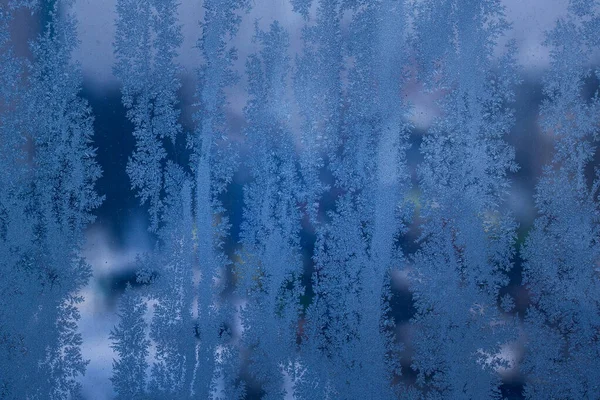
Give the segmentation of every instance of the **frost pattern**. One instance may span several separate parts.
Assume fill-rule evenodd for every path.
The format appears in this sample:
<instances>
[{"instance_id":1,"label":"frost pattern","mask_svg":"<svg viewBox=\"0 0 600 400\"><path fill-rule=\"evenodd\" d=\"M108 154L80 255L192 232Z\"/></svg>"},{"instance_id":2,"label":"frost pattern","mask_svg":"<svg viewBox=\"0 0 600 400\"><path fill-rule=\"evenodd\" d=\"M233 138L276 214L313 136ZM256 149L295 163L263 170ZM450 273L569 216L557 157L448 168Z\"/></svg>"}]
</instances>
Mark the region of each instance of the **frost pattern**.
<instances>
[{"instance_id":1,"label":"frost pattern","mask_svg":"<svg viewBox=\"0 0 600 400\"><path fill-rule=\"evenodd\" d=\"M118 302L117 321L108 338L114 353L111 382L116 399L509 399L510 375L523 381L517 399L595 399L600 391L599 175L596 166L600 108L597 61L600 6L597 0L570 0L567 11L545 35L551 62L545 73L538 125L554 144L552 157L535 183L535 222L521 231L507 204L518 168L509 137L520 122L513 102L524 74L515 59L518 45L505 39L510 27L501 0L290 0L287 5L301 26L256 15L249 0L204 0L198 10L197 48L202 61L192 72L177 63L184 43L178 0L116 0L113 70L131 126L135 146L126 168L132 190L147 209L153 250L138 256L136 282L130 282ZM101 174L93 144L93 114L81 94L82 76L71 55L78 44L71 0L12 0L0 4L0 388L0 399L81 399L81 379L88 362L82 358L82 339L78 331L79 307L91 269L81 254L86 230L102 200L94 186ZM30 56L17 56L11 25L15 16L25 11L41 17L41 31L30 45ZM410 124L418 110L408 100L416 95L435 100L436 117L425 130ZM236 47L254 21L253 39L246 57L239 61ZM182 99L183 77L195 73L194 104ZM524 292L520 307L507 291L521 278ZM190 105L193 119L186 122L183 110Z\"/></svg>"},{"instance_id":2,"label":"frost pattern","mask_svg":"<svg viewBox=\"0 0 600 400\"><path fill-rule=\"evenodd\" d=\"M300 309L298 300L301 290L299 279L302 273L302 262L300 254L299 233L302 214L298 203L300 188L293 137L289 124L291 108L286 95L286 82L288 75L290 59L286 54L289 44L288 35L279 23L274 22L268 31L256 30L256 40L263 46L260 52L251 56L246 64L249 81L250 99L244 111L248 126L246 133L250 155L246 164L252 175L252 181L245 187L244 198L245 209L241 236L242 250L237 268L241 279L240 290L248 302L241 311L243 328L243 345L253 349L250 359L250 370L263 387L265 399L278 399L292 393L284 388L285 374L292 375L297 359L295 355L297 327Z\"/></svg>"},{"instance_id":3,"label":"frost pattern","mask_svg":"<svg viewBox=\"0 0 600 400\"><path fill-rule=\"evenodd\" d=\"M547 45L551 47L551 67L544 80L546 99L541 108L542 125L545 133L556 137L554 159L545 169L536 191L535 200L539 215L523 249L524 267L524 281L531 294L532 304L527 313L525 323L526 333L530 338L523 368L530 378L526 385L525 396L530 399L547 397L566 398L590 398L599 393L600 349L598 345L598 335L600 327L600 293L598 261L600 248L598 243L599 227L598 190L600 183L597 170L591 179L586 176L586 167L592 162L596 148L600 102L597 89L591 100L581 95L585 80L595 72L588 67L591 52L598 47L597 39L586 36L599 19L584 8L587 2L571 1L569 15L557 22L556 27L547 34ZM577 18L577 14L585 16L581 19Z\"/></svg>"},{"instance_id":4,"label":"frost pattern","mask_svg":"<svg viewBox=\"0 0 600 400\"><path fill-rule=\"evenodd\" d=\"M507 26L499 1L491 0L480 2L422 2L416 21L416 44L424 75L423 80L430 90L444 90L439 103L442 115L437 118L420 148L425 158L419 169L423 223L420 240L421 246L415 255L412 276L417 312L414 321L418 334L415 340L415 354L412 365L418 372L417 384L426 398L481 399L498 397L499 377L496 370L504 364L499 356L503 345L516 338L510 322L497 307L499 289L508 282L505 274L511 267L515 235L515 222L499 207L508 187L507 172L515 170L513 151L503 140L513 124L512 110L505 105L513 99L512 89L515 79L513 61L506 55L494 69L491 60L495 42ZM435 33L429 26L437 26Z\"/></svg>"},{"instance_id":5,"label":"frost pattern","mask_svg":"<svg viewBox=\"0 0 600 400\"><path fill-rule=\"evenodd\" d=\"M76 45L75 22L69 11L69 1L57 1L46 9L47 23L31 45L32 60L20 59L12 52L8 26L13 13L20 11L17 6L0 8L2 59L0 139L2 161L0 207L0 344L0 399L53 399L76 398L80 390L79 376L84 374L87 363L81 355L82 340L77 327L79 312L77 306L83 299L79 292L90 276L90 267L80 254L85 226L94 220L91 212L103 200L94 191L94 183L100 176L101 170L94 160L96 150L90 145L93 132L91 109L79 95L82 77L78 67L71 62L71 53Z\"/></svg>"}]
</instances>

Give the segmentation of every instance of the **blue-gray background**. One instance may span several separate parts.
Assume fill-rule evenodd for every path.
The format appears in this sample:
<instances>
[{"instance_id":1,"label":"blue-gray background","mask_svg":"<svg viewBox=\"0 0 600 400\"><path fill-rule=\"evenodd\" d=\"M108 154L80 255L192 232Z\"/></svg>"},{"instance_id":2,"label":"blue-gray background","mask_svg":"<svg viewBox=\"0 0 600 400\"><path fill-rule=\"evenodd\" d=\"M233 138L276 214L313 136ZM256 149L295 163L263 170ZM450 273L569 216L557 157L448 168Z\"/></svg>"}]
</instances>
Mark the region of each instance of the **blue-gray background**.
<instances>
[{"instance_id":1,"label":"blue-gray background","mask_svg":"<svg viewBox=\"0 0 600 400\"><path fill-rule=\"evenodd\" d=\"M116 302L126 283L135 281L134 266L136 255L150 249L154 239L147 232L147 214L131 190L125 167L134 145L132 126L126 118L117 82L112 73L114 59L112 43L114 39L115 0L75 0L74 9L79 22L78 31L80 44L74 56L81 65L84 76L83 96L89 101L95 116L95 145L98 149L97 159L104 172L97 185L98 191L106 196L106 200L96 212L97 220L88 230L84 254L93 268L93 276L85 290L80 327L84 338L83 357L90 360L86 374L82 379L85 396L91 399L111 398L113 394L109 379L114 355L109 346L109 331L116 323ZM507 17L513 25L505 40L516 39L518 51L517 58L523 71L524 82L517 88L516 111L517 123L507 139L516 149L516 160L521 169L514 175L509 205L520 224L521 240L534 218L533 189L545 163L550 160L552 148L551 138L542 134L537 123L538 108L542 97L540 80L549 62L548 50L543 47L544 31L552 28L556 19L566 12L567 0L504 0ZM182 0L180 8L180 22L183 26L184 41L179 53L179 61L184 68L180 97L184 127L188 132L193 129L191 118L196 69L202 62L200 52L195 46L201 33L202 5L200 0ZM247 56L257 49L251 40L256 18L260 15L260 24L266 25L276 18L291 32L291 51L299 47L299 35L302 21L285 0L256 0L251 12L245 15L235 44L240 53L236 67L241 71ZM418 148L422 134L436 113L434 101L415 87L408 93L413 106L413 122L416 128L413 132L409 160L413 170L420 159ZM39 16L23 13L13 22L14 37L19 38L18 51L24 55L28 53L27 42L37 34L41 22ZM229 94L230 105L228 110L233 129L232 136L241 139L241 126L236 126L245 103L245 84L243 80ZM241 216L240 185L233 184L227 206L234 221ZM518 358L518 348L507 350L507 357ZM519 286L516 280L511 289L519 300ZM597 82L590 82L590 87L597 86ZM399 276L398 285L403 283Z\"/></svg>"}]
</instances>

